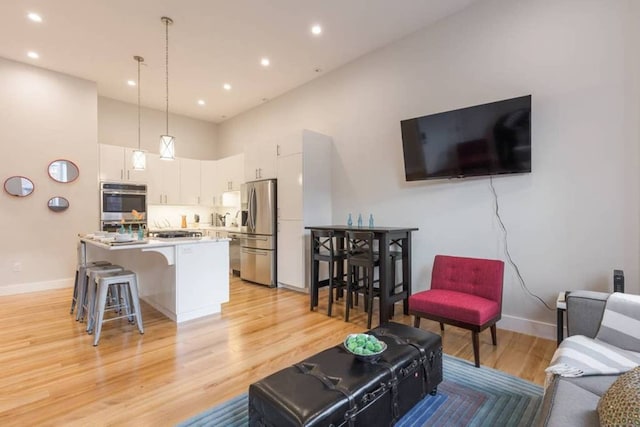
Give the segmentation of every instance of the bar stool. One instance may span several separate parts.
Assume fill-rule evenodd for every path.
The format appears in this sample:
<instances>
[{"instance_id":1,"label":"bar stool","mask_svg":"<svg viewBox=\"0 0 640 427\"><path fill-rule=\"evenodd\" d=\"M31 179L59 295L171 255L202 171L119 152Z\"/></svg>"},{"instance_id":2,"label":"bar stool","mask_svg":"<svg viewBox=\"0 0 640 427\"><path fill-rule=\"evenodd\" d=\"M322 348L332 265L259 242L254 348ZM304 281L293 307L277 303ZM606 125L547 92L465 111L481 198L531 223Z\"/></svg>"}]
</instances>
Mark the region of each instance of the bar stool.
<instances>
[{"instance_id":1,"label":"bar stool","mask_svg":"<svg viewBox=\"0 0 640 427\"><path fill-rule=\"evenodd\" d=\"M140 308L137 281L137 277L134 272L127 270L117 271L119 272L100 273L97 278L97 296L95 301L95 305L90 322L93 326L94 340L93 346L97 346L99 341L103 322L124 318L128 318L129 322L133 322L133 317L135 317L140 334L144 334L142 315ZM118 287L120 291L126 293L127 297L122 297L118 302L109 306L107 296L109 288L114 286ZM123 306L125 309L125 314L104 319L105 311L110 310L118 311L122 312ZM131 309L131 304L133 307L133 312ZM128 303L129 299L132 303Z\"/></svg>"},{"instance_id":2,"label":"bar stool","mask_svg":"<svg viewBox=\"0 0 640 427\"><path fill-rule=\"evenodd\" d=\"M327 262L329 275L328 282L329 290L327 315L332 316L332 307L334 299L334 289L336 292L336 299L339 292L347 287L344 279L344 275L340 267L338 270L342 277L336 277L336 263L343 263L346 258L345 251L340 251L335 248L334 243L334 232L331 230L311 230L311 236L313 248L313 257L312 261L314 264L312 281L312 285L316 289L320 287L319 274L319 262ZM311 311L317 302L311 301ZM311 295L316 294L312 290Z\"/></svg>"},{"instance_id":3,"label":"bar stool","mask_svg":"<svg viewBox=\"0 0 640 427\"><path fill-rule=\"evenodd\" d=\"M74 311L79 298L80 284L80 279L86 275L86 268L90 267L111 265L110 261L94 261L83 264L78 264L75 274L74 286L70 312L72 315Z\"/></svg>"},{"instance_id":4,"label":"bar stool","mask_svg":"<svg viewBox=\"0 0 640 427\"><path fill-rule=\"evenodd\" d=\"M109 264L109 265L89 267L85 268L85 273L81 278L79 286L78 307L76 318L77 321L82 321L89 318L95 297L95 278L97 273L104 272L102 273L111 272L122 271L124 268L118 265Z\"/></svg>"},{"instance_id":5,"label":"bar stool","mask_svg":"<svg viewBox=\"0 0 640 427\"><path fill-rule=\"evenodd\" d=\"M347 243L348 247L347 256L347 300L345 312L345 321L349 321L349 310L351 306L352 293L364 292L365 300L365 309L368 314L367 328L371 329L371 324L373 308L373 298L380 295L379 288L374 287L374 282L379 282L374 280L374 269L379 263L379 256L374 251L373 242L375 233L367 231L347 231ZM360 278L359 269L362 269L362 278Z\"/></svg>"}]
</instances>

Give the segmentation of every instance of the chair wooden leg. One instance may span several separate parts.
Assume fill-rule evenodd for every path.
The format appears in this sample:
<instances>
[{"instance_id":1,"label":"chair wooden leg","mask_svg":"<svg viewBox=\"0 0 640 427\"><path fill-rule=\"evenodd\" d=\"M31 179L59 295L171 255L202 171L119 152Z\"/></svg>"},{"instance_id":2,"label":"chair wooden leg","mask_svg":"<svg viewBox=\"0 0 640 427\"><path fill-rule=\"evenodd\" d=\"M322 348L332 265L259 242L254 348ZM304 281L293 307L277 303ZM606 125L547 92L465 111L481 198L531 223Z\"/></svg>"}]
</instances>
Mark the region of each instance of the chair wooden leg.
<instances>
[{"instance_id":1,"label":"chair wooden leg","mask_svg":"<svg viewBox=\"0 0 640 427\"><path fill-rule=\"evenodd\" d=\"M490 328L491 332L492 340L493 345L496 346L497 344L496 328L496 324L493 324Z\"/></svg>"},{"instance_id":2,"label":"chair wooden leg","mask_svg":"<svg viewBox=\"0 0 640 427\"><path fill-rule=\"evenodd\" d=\"M373 294L374 296L373 287L373 272L368 270L366 274L365 289L367 294L368 306L368 316L367 329L371 329L372 318L373 308Z\"/></svg>"},{"instance_id":3,"label":"chair wooden leg","mask_svg":"<svg viewBox=\"0 0 640 427\"><path fill-rule=\"evenodd\" d=\"M440 322L439 325L440 323L440 330L442 331L446 330L444 328L444 323Z\"/></svg>"},{"instance_id":4,"label":"chair wooden leg","mask_svg":"<svg viewBox=\"0 0 640 427\"><path fill-rule=\"evenodd\" d=\"M420 326L420 322L421 318L420 317L416 315L415 317L414 315L414 326L415 328L419 328Z\"/></svg>"},{"instance_id":5,"label":"chair wooden leg","mask_svg":"<svg viewBox=\"0 0 640 427\"><path fill-rule=\"evenodd\" d=\"M479 368L480 367L479 348L479 333L476 331L472 331L472 336L473 346L474 352L475 366Z\"/></svg>"},{"instance_id":6,"label":"chair wooden leg","mask_svg":"<svg viewBox=\"0 0 640 427\"><path fill-rule=\"evenodd\" d=\"M333 262L332 259L329 263L329 287L328 306L328 310L327 312L329 317L333 316L332 315L333 295L334 290L333 271Z\"/></svg>"},{"instance_id":7,"label":"chair wooden leg","mask_svg":"<svg viewBox=\"0 0 640 427\"><path fill-rule=\"evenodd\" d=\"M345 305L345 321L348 322L349 320L349 311L352 305L352 290L353 282L352 284L353 279L351 271L349 271L347 278L346 300ZM350 267L349 270L350 270L352 269Z\"/></svg>"}]
</instances>

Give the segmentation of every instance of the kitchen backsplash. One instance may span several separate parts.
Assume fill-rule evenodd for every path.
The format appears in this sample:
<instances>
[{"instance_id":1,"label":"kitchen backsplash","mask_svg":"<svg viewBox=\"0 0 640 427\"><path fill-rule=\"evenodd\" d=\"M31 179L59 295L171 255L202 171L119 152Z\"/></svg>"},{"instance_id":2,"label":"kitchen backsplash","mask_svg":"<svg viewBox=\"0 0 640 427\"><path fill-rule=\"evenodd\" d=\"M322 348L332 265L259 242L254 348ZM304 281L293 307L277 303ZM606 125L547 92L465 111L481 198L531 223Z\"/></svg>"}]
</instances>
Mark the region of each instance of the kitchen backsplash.
<instances>
[{"instance_id":1,"label":"kitchen backsplash","mask_svg":"<svg viewBox=\"0 0 640 427\"><path fill-rule=\"evenodd\" d=\"M237 219L238 224L240 221L240 216L239 212L240 208L239 203L237 206L219 207L188 206L178 205L148 205L148 229L173 228L181 228L182 216L186 215L187 226L192 227L196 226L195 216L199 215L199 224L204 225L212 225L212 214L216 214L224 216L228 213L232 223Z\"/></svg>"}]
</instances>

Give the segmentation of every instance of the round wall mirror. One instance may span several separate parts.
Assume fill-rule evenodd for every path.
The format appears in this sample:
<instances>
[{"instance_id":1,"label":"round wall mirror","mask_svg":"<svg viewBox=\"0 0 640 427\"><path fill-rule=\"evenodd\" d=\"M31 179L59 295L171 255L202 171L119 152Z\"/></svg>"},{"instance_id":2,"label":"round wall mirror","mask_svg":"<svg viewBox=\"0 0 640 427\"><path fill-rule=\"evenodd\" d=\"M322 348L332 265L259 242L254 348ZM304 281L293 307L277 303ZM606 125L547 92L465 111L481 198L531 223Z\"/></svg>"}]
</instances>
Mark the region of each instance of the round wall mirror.
<instances>
[{"instance_id":1,"label":"round wall mirror","mask_svg":"<svg viewBox=\"0 0 640 427\"><path fill-rule=\"evenodd\" d=\"M49 164L48 171L49 176L54 180L58 182L65 183L71 182L78 178L79 174L79 170L77 166L72 162L68 160L60 159L59 160L55 160Z\"/></svg>"},{"instance_id":2,"label":"round wall mirror","mask_svg":"<svg viewBox=\"0 0 640 427\"><path fill-rule=\"evenodd\" d=\"M48 208L53 211L56 212L60 212L65 210L69 208L69 202L66 198L62 197L54 197L48 200Z\"/></svg>"},{"instance_id":3,"label":"round wall mirror","mask_svg":"<svg viewBox=\"0 0 640 427\"><path fill-rule=\"evenodd\" d=\"M4 184L4 188L7 193L14 196L19 197L25 197L31 194L34 190L34 186L33 182L29 179L25 177L19 176L14 176L7 178Z\"/></svg>"}]
</instances>

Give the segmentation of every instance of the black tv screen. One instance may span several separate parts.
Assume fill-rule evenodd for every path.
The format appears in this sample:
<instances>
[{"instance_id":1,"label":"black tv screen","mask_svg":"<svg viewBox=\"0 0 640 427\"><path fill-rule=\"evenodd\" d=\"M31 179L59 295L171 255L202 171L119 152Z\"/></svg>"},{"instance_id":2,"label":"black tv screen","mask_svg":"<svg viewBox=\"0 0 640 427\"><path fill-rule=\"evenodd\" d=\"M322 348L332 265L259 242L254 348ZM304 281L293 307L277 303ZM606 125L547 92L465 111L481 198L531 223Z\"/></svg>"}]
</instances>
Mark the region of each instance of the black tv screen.
<instances>
[{"instance_id":1,"label":"black tv screen","mask_svg":"<svg viewBox=\"0 0 640 427\"><path fill-rule=\"evenodd\" d=\"M432 179L531 172L531 95L444 112L401 121L402 138L406 181L414 181Z\"/></svg>"}]
</instances>

